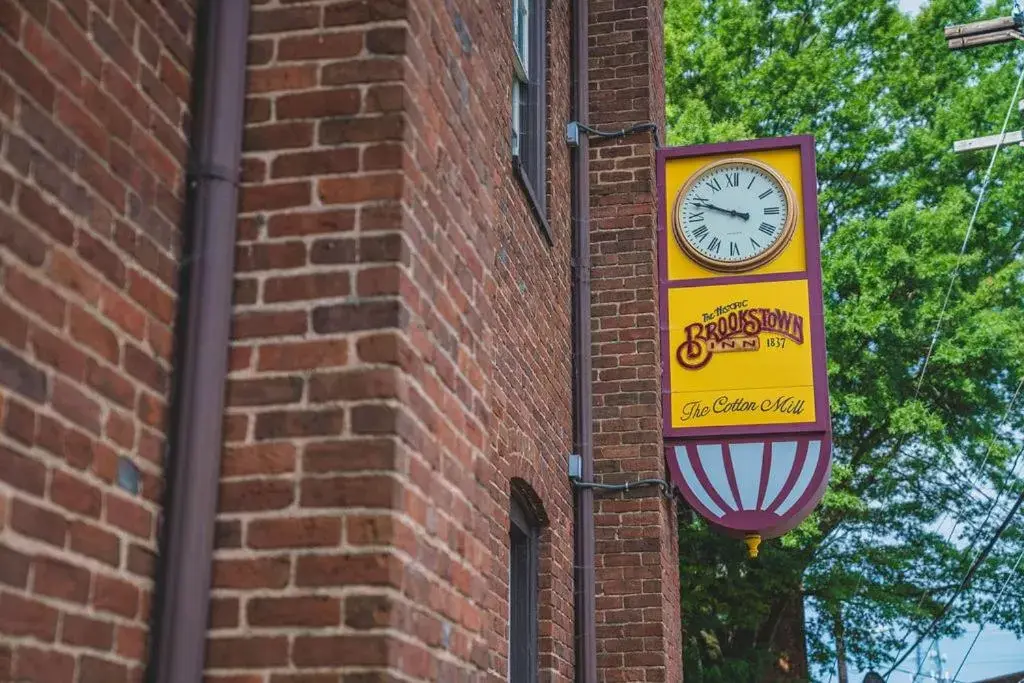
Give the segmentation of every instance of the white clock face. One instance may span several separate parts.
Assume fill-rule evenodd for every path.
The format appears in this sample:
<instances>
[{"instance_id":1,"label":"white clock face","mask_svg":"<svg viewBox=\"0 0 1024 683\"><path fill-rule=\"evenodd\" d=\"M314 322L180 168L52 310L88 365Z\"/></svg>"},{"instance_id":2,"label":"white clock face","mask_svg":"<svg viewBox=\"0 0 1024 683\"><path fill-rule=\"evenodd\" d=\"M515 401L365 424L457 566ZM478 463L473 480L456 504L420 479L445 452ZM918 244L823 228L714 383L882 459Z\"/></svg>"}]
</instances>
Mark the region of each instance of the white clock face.
<instances>
[{"instance_id":1,"label":"white clock face","mask_svg":"<svg viewBox=\"0 0 1024 683\"><path fill-rule=\"evenodd\" d=\"M688 188L677 204L677 235L685 248L703 264L728 270L749 269L771 259L790 237L794 221L789 193L777 177L767 169L748 162L736 161L713 165L688 184Z\"/></svg>"}]
</instances>

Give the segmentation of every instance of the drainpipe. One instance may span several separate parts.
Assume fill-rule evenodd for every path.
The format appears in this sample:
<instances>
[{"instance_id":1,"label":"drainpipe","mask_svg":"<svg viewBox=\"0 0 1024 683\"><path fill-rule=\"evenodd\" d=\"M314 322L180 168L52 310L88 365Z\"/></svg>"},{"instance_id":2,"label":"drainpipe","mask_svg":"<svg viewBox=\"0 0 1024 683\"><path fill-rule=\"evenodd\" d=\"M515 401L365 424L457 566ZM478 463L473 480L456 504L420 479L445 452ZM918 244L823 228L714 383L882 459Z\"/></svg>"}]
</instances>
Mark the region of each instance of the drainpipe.
<instances>
[{"instance_id":1,"label":"drainpipe","mask_svg":"<svg viewBox=\"0 0 1024 683\"><path fill-rule=\"evenodd\" d=\"M578 135L572 154L573 183L572 188L572 211L574 230L573 253L573 269L574 431L575 451L580 456L582 481L594 482L592 391L590 215L589 148L586 134ZM592 488L575 487L574 557L575 571L576 683L597 683L595 572L594 492ZM573 114L578 131L589 122L588 40L589 0L573 0L572 62L573 74Z\"/></svg>"},{"instance_id":2,"label":"drainpipe","mask_svg":"<svg viewBox=\"0 0 1024 683\"><path fill-rule=\"evenodd\" d=\"M147 680L156 683L198 683L203 677L222 436L222 424L230 335L239 175L244 118L249 0L205 0L197 17L196 64L194 73L192 145L187 176L188 204L184 233L186 243L180 277L180 304L176 350L174 403L171 412L170 437L166 465L169 481L162 524L153 641Z\"/></svg>"}]
</instances>

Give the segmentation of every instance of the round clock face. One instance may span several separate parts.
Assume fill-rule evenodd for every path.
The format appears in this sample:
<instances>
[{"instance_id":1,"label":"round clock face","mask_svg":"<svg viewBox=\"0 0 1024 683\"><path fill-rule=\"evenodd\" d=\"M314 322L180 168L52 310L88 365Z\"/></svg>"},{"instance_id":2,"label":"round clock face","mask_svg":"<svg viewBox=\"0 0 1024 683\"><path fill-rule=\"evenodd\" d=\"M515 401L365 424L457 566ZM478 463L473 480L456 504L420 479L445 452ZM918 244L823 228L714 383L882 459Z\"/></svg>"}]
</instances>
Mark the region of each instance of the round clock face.
<instances>
[{"instance_id":1,"label":"round clock face","mask_svg":"<svg viewBox=\"0 0 1024 683\"><path fill-rule=\"evenodd\" d=\"M697 172L683 187L676 201L674 222L677 241L686 253L699 264L716 271L741 272L758 267L774 259L789 242L795 229L797 209L794 192L788 183L771 167L752 159L727 159L712 164Z\"/></svg>"}]
</instances>

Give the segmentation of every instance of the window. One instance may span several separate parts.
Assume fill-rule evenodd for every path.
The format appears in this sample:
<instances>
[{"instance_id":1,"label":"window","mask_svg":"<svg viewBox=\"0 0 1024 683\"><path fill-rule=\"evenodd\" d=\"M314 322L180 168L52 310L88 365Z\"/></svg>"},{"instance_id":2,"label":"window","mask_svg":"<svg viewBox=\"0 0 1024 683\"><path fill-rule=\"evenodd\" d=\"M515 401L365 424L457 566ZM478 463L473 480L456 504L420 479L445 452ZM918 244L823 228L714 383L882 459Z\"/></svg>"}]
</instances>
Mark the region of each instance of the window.
<instances>
[{"instance_id":1,"label":"window","mask_svg":"<svg viewBox=\"0 0 1024 683\"><path fill-rule=\"evenodd\" d=\"M510 530L509 609L510 613L509 634L509 683L537 683L539 674L538 643L538 619L539 527L527 515L523 507L513 497L510 512Z\"/></svg>"},{"instance_id":2,"label":"window","mask_svg":"<svg viewBox=\"0 0 1024 683\"><path fill-rule=\"evenodd\" d=\"M515 170L540 222L546 239L551 241L546 215L546 46L544 0L513 0L514 77L512 87L512 126L511 144Z\"/></svg>"}]
</instances>

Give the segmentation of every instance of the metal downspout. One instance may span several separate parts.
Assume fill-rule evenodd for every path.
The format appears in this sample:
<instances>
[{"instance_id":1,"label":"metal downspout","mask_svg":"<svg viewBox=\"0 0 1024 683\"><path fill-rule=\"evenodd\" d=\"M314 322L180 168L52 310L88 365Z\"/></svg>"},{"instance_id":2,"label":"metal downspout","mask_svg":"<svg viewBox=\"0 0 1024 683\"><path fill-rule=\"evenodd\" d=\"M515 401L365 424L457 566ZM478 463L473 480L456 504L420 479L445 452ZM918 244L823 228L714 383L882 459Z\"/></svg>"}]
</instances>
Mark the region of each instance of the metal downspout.
<instances>
[{"instance_id":1,"label":"metal downspout","mask_svg":"<svg viewBox=\"0 0 1024 683\"><path fill-rule=\"evenodd\" d=\"M590 212L589 151L588 137L584 133L572 153L573 182L572 186L573 264L574 433L575 449L581 459L583 481L594 481L592 392ZM575 567L576 683L597 683L594 493L592 488L575 488L574 561ZM589 122L588 40L589 0L573 0L572 58L573 80L573 118L581 125Z\"/></svg>"},{"instance_id":2,"label":"metal downspout","mask_svg":"<svg viewBox=\"0 0 1024 683\"><path fill-rule=\"evenodd\" d=\"M188 206L184 233L187 245L182 261L174 393L166 465L169 480L162 525L153 639L147 680L156 683L196 683L203 680L222 436L222 426L231 323L235 238L245 97L246 63L250 0L204 0L197 15L197 35L192 108L194 118L188 172Z\"/></svg>"}]
</instances>

